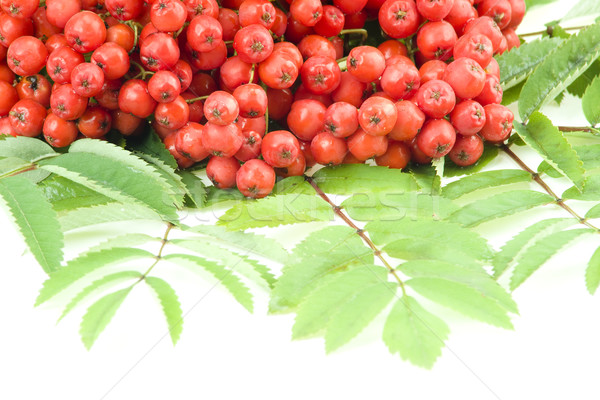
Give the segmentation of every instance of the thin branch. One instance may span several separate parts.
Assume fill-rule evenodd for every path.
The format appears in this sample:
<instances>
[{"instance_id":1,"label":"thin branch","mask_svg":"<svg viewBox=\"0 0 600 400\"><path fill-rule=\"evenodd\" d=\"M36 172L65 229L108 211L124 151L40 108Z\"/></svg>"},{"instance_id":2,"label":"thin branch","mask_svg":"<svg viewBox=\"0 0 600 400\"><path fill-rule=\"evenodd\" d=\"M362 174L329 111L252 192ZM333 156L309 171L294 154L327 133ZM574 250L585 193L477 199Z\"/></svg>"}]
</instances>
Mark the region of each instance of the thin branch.
<instances>
[{"instance_id":1,"label":"thin branch","mask_svg":"<svg viewBox=\"0 0 600 400\"><path fill-rule=\"evenodd\" d=\"M170 223L167 223L167 228L161 241L161 245L154 262L142 275L139 279L134 285L138 283L147 277L149 274L162 258L162 254L165 247L168 242L168 236L171 230L173 229L174 225Z\"/></svg>"},{"instance_id":2,"label":"thin branch","mask_svg":"<svg viewBox=\"0 0 600 400\"><path fill-rule=\"evenodd\" d=\"M549 26L546 30L521 34L518 35L521 37L528 37L537 36L545 34L552 35L553 31L553 27ZM562 28L566 31L578 31L587 27L587 25L585 26L578 26L576 27Z\"/></svg>"},{"instance_id":3,"label":"thin branch","mask_svg":"<svg viewBox=\"0 0 600 400\"><path fill-rule=\"evenodd\" d=\"M555 199L555 203L566 211L581 224L585 225L589 228L594 230L598 233L600 233L600 228L599 228L592 224L585 218L581 216L561 199L540 176L537 172L534 171L510 149L508 145L504 145L500 148L525 171L531 174L533 180L547 192L551 196Z\"/></svg>"},{"instance_id":4,"label":"thin branch","mask_svg":"<svg viewBox=\"0 0 600 400\"><path fill-rule=\"evenodd\" d=\"M342 210L340 206L336 205L322 190L311 177L306 177L306 179L311 185L319 196L331 206L336 215L342 219L350 228L354 229L357 235L370 247L374 254L384 265L397 281L404 295L405 293L406 295L404 283L398 275L395 270L385 258L379 249L365 233L365 231L357 226Z\"/></svg>"}]
</instances>

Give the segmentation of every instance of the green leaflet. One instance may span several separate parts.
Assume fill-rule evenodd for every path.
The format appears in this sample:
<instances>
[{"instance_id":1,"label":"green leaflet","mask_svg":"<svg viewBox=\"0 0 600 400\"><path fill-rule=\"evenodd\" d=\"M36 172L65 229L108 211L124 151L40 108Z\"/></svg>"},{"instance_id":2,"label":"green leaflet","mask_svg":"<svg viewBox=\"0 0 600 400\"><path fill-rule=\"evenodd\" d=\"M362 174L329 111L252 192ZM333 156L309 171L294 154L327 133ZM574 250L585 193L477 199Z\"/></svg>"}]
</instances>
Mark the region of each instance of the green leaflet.
<instances>
[{"instance_id":1,"label":"green leaflet","mask_svg":"<svg viewBox=\"0 0 600 400\"><path fill-rule=\"evenodd\" d=\"M490 145L485 145L483 154L476 163L470 166L464 167L458 166L449 160L446 161L444 172L444 176L447 177L459 176L471 174L478 172L490 163L498 154L498 147Z\"/></svg>"},{"instance_id":2,"label":"green leaflet","mask_svg":"<svg viewBox=\"0 0 600 400\"><path fill-rule=\"evenodd\" d=\"M172 197L166 192L161 184L149 178L145 171L110 158L89 153L67 153L49 160L45 160L40 163L41 168L62 176L77 183L81 184L106 196L125 203L144 204L158 213L168 221L177 222L178 218Z\"/></svg>"},{"instance_id":3,"label":"green leaflet","mask_svg":"<svg viewBox=\"0 0 600 400\"><path fill-rule=\"evenodd\" d=\"M60 229L56 214L51 205L34 183L24 178L16 176L0 179L0 195L4 200L28 247L44 271L48 273L59 269L63 256L63 235Z\"/></svg>"},{"instance_id":4,"label":"green leaflet","mask_svg":"<svg viewBox=\"0 0 600 400\"><path fill-rule=\"evenodd\" d=\"M504 90L514 87L525 80L535 69L562 41L562 39L556 38L544 38L522 44L519 48L514 48L509 51L495 57L500 67L501 84Z\"/></svg>"},{"instance_id":5,"label":"green leaflet","mask_svg":"<svg viewBox=\"0 0 600 400\"><path fill-rule=\"evenodd\" d=\"M281 180L276 183L273 190L273 194L277 195L284 194L290 194L294 193L301 194L314 194L315 192L313 187L305 180L304 176L293 176Z\"/></svg>"},{"instance_id":6,"label":"green leaflet","mask_svg":"<svg viewBox=\"0 0 600 400\"><path fill-rule=\"evenodd\" d=\"M589 210L588 211L585 216L586 219L593 219L600 218L600 204L597 204Z\"/></svg>"},{"instance_id":7,"label":"green leaflet","mask_svg":"<svg viewBox=\"0 0 600 400\"><path fill-rule=\"evenodd\" d=\"M600 13L600 4L595 0L579 0L569 11L561 20L565 21L576 18L586 16L594 16Z\"/></svg>"},{"instance_id":8,"label":"green leaflet","mask_svg":"<svg viewBox=\"0 0 600 400\"><path fill-rule=\"evenodd\" d=\"M531 9L530 8L538 5L542 5L551 3L557 1L555 0L525 0L526 5L527 9Z\"/></svg>"},{"instance_id":9,"label":"green leaflet","mask_svg":"<svg viewBox=\"0 0 600 400\"><path fill-rule=\"evenodd\" d=\"M387 282L387 272L385 268L372 265L365 265L345 272L329 276L302 301L298 308L295 323L292 329L293 339L306 338L325 330L326 348L327 352L333 351L349 341L361 331L392 299L398 286L394 283Z\"/></svg>"},{"instance_id":10,"label":"green leaflet","mask_svg":"<svg viewBox=\"0 0 600 400\"><path fill-rule=\"evenodd\" d=\"M189 198L192 202L197 208L201 208L205 206L207 194L206 188L201 179L194 174L190 172L186 171L180 171L180 178L185 186L187 190L187 194Z\"/></svg>"},{"instance_id":11,"label":"green leaflet","mask_svg":"<svg viewBox=\"0 0 600 400\"><path fill-rule=\"evenodd\" d=\"M579 200L584 201L596 201L600 200L600 175L596 174L597 175L592 175L587 178L585 187L582 193L578 188L574 186L566 190L562 195L563 199Z\"/></svg>"},{"instance_id":12,"label":"green leaflet","mask_svg":"<svg viewBox=\"0 0 600 400\"><path fill-rule=\"evenodd\" d=\"M107 204L90 207L79 208L60 215L59 220L62 230L66 232L83 227L102 223L141 220L153 220L160 221L161 217L156 213L145 206L133 204L125 204L112 202Z\"/></svg>"},{"instance_id":13,"label":"green leaflet","mask_svg":"<svg viewBox=\"0 0 600 400\"><path fill-rule=\"evenodd\" d=\"M404 219L441 219L445 218L458 209L454 203L444 198L419 192L403 193L374 192L376 193L359 193L345 200L341 206L348 214L352 218L358 221L373 221L377 220L390 221L398 221Z\"/></svg>"},{"instance_id":14,"label":"green leaflet","mask_svg":"<svg viewBox=\"0 0 600 400\"><path fill-rule=\"evenodd\" d=\"M69 286L90 273L101 268L117 263L123 264L132 260L136 260L146 258L151 259L155 258L154 254L141 249L131 248L113 248L94 252L89 252L69 261L65 266L52 273L49 278L45 281L36 301L35 306L39 305L53 297Z\"/></svg>"},{"instance_id":15,"label":"green leaflet","mask_svg":"<svg viewBox=\"0 0 600 400\"><path fill-rule=\"evenodd\" d=\"M5 158L0 158L0 178L22 170L31 166L31 163L16 157L7 157Z\"/></svg>"},{"instance_id":16,"label":"green leaflet","mask_svg":"<svg viewBox=\"0 0 600 400\"><path fill-rule=\"evenodd\" d=\"M161 242L162 239L158 237L153 237L149 235L140 233L128 233L116 236L115 236L103 241L92 247L87 250L86 253L95 252L112 248L117 247L123 247L125 248L138 246L153 241L157 242Z\"/></svg>"},{"instance_id":17,"label":"green leaflet","mask_svg":"<svg viewBox=\"0 0 600 400\"><path fill-rule=\"evenodd\" d=\"M479 291L464 284L440 278L435 278L421 277L419 278L412 278L404 283L413 289L418 293L427 298L442 305L455 310L467 316L487 323L496 326L508 329L514 329L506 310L493 299L482 296Z\"/></svg>"},{"instance_id":18,"label":"green leaflet","mask_svg":"<svg viewBox=\"0 0 600 400\"><path fill-rule=\"evenodd\" d=\"M600 60L596 60L590 67L569 86L567 90L571 94L580 98L582 98L588 88L596 76L600 75Z\"/></svg>"},{"instance_id":19,"label":"green leaflet","mask_svg":"<svg viewBox=\"0 0 600 400\"><path fill-rule=\"evenodd\" d=\"M576 223L576 220L569 218L555 218L551 219L542 220L526 228L507 242L495 256L493 262L494 275L498 277L527 249L540 238L554 231L564 229Z\"/></svg>"},{"instance_id":20,"label":"green leaflet","mask_svg":"<svg viewBox=\"0 0 600 400\"><path fill-rule=\"evenodd\" d=\"M181 335L183 327L183 312L177 295L173 288L167 282L160 278L148 276L145 279L146 284L151 287L158 297L160 303L168 325L169 331L173 344L176 344Z\"/></svg>"},{"instance_id":21,"label":"green leaflet","mask_svg":"<svg viewBox=\"0 0 600 400\"><path fill-rule=\"evenodd\" d=\"M127 148L133 151L147 154L161 161L174 170L178 168L177 162L167 149L165 147L163 143L152 128L147 134L141 138L128 138L127 143Z\"/></svg>"},{"instance_id":22,"label":"green leaflet","mask_svg":"<svg viewBox=\"0 0 600 400\"><path fill-rule=\"evenodd\" d=\"M458 263L454 263L441 261L423 260L415 260L402 263L398 269L404 274L412 278L425 277L440 278L459 283L464 284L480 292L482 296L493 299L501 306L511 313L518 313L518 309L516 304L509 293L506 292L491 276L487 274L483 268L478 270L466 268Z\"/></svg>"},{"instance_id":23,"label":"green leaflet","mask_svg":"<svg viewBox=\"0 0 600 400\"><path fill-rule=\"evenodd\" d=\"M421 243L430 248L429 255L441 254L445 251L464 254L475 260L489 260L493 255L493 251L485 239L474 231L465 228L460 225L443 221L429 221L425 220L415 221L406 219L398 222L382 221L376 221L368 223L365 228L374 243L380 245L395 244L389 248L399 252L401 248L406 249L405 245ZM448 255L440 260L451 259ZM403 241L401 246L397 241ZM461 246L455 246L458 242ZM424 255L428 255L427 250Z\"/></svg>"},{"instance_id":24,"label":"green leaflet","mask_svg":"<svg viewBox=\"0 0 600 400\"><path fill-rule=\"evenodd\" d=\"M531 75L523 87L519 101L519 111L521 118L525 121L537 110L554 99L557 95L563 91L595 61L600 54L600 24L596 23L581 31L577 34L565 40L546 58L539 65Z\"/></svg>"},{"instance_id":25,"label":"green leaflet","mask_svg":"<svg viewBox=\"0 0 600 400\"><path fill-rule=\"evenodd\" d=\"M392 169L385 167L376 167L363 164L348 164L337 166L324 168L316 172L313 176L314 181L324 192L332 194L352 194L376 191L382 192L383 191L401 193L405 193L417 190L417 186L413 177L409 174L397 169Z\"/></svg>"},{"instance_id":26,"label":"green leaflet","mask_svg":"<svg viewBox=\"0 0 600 400\"><path fill-rule=\"evenodd\" d=\"M0 157L15 157L28 162L33 162L48 157L56 156L57 154L50 146L43 141L33 138L20 136L16 137L8 137L1 141L0 142Z\"/></svg>"},{"instance_id":27,"label":"green leaflet","mask_svg":"<svg viewBox=\"0 0 600 400\"><path fill-rule=\"evenodd\" d=\"M582 162L562 133L552 123L547 117L540 113L536 112L531 115L529 123L525 126L519 123L514 124L515 129L521 138L546 161L570 180L582 191L585 184L585 172Z\"/></svg>"},{"instance_id":28,"label":"green leaflet","mask_svg":"<svg viewBox=\"0 0 600 400\"><path fill-rule=\"evenodd\" d=\"M600 144L589 144L587 145L583 145L573 146L573 148L582 162L583 162L583 167L586 172L586 175L590 176L590 171L594 169L600 168L600 157L597 156L600 154ZM538 172L548 174L550 177L557 178L564 176L544 160L538 167Z\"/></svg>"},{"instance_id":29,"label":"green leaflet","mask_svg":"<svg viewBox=\"0 0 600 400\"><path fill-rule=\"evenodd\" d=\"M218 204L225 205L221 203L232 202L233 205L244 202L250 201L243 196L239 190L235 189L219 189L213 186L209 186L205 189L207 194L205 204L204 202L204 207L208 207L213 206Z\"/></svg>"},{"instance_id":30,"label":"green leaflet","mask_svg":"<svg viewBox=\"0 0 600 400\"><path fill-rule=\"evenodd\" d=\"M412 175L416 182L420 192L433 195L439 195L441 191L441 181L434 168L429 164L427 165L411 165L407 168L407 172Z\"/></svg>"},{"instance_id":31,"label":"green leaflet","mask_svg":"<svg viewBox=\"0 0 600 400\"><path fill-rule=\"evenodd\" d=\"M443 261L449 259L468 268L476 270L481 268L482 262L478 257L474 257L469 254L464 252L462 246L457 246L452 242L442 244L428 239L415 237L416 238L402 239L392 242L384 247L383 250L392 257L404 260L434 260Z\"/></svg>"},{"instance_id":32,"label":"green leaflet","mask_svg":"<svg viewBox=\"0 0 600 400\"><path fill-rule=\"evenodd\" d=\"M245 252L254 254L284 264L287 262L289 255L279 242L266 236L250 232L228 231L223 227L211 225L199 225L186 230L204 235L202 239L217 244L235 248Z\"/></svg>"},{"instance_id":33,"label":"green leaflet","mask_svg":"<svg viewBox=\"0 0 600 400\"><path fill-rule=\"evenodd\" d=\"M195 252L201 256L208 259L213 260L229 268L234 269L241 274L261 284L266 283L270 286L274 285L275 280L274 276L266 266L255 260L250 259L244 254L238 254L208 241L193 239L172 239L170 243Z\"/></svg>"},{"instance_id":34,"label":"green leaflet","mask_svg":"<svg viewBox=\"0 0 600 400\"><path fill-rule=\"evenodd\" d=\"M465 177L444 186L443 191L443 196L453 200L465 195L477 190L511 184L512 183L531 181L531 176L527 171L508 169L503 170L495 170L482 172Z\"/></svg>"},{"instance_id":35,"label":"green leaflet","mask_svg":"<svg viewBox=\"0 0 600 400\"><path fill-rule=\"evenodd\" d=\"M597 105L600 104L600 77L596 77L589 86L585 92L582 98L582 106L584 114L591 126L597 126L600 122L600 107Z\"/></svg>"},{"instance_id":36,"label":"green leaflet","mask_svg":"<svg viewBox=\"0 0 600 400\"><path fill-rule=\"evenodd\" d=\"M53 175L41 181L38 185L57 212L67 211L83 207L89 207L109 203L111 199L97 192L77 183L58 175Z\"/></svg>"},{"instance_id":37,"label":"green leaflet","mask_svg":"<svg viewBox=\"0 0 600 400\"><path fill-rule=\"evenodd\" d=\"M577 238L585 234L593 233L594 231L590 229L573 229L575 230L560 231L547 236L537 241L523 253L515 267L510 282L510 289L514 290L519 286L547 261L563 247Z\"/></svg>"},{"instance_id":38,"label":"green leaflet","mask_svg":"<svg viewBox=\"0 0 600 400\"><path fill-rule=\"evenodd\" d=\"M554 202L554 198L544 193L538 192L531 190L514 190L497 194L468 204L463 207L451 215L448 219L451 222L456 222L468 227L472 227L491 220Z\"/></svg>"},{"instance_id":39,"label":"green leaflet","mask_svg":"<svg viewBox=\"0 0 600 400\"><path fill-rule=\"evenodd\" d=\"M125 281L142 278L142 274L137 271L123 271L107 275L99 279L94 281L82 290L74 297L70 301L65 307L58 321L62 320L66 315L94 291L109 284L113 285Z\"/></svg>"},{"instance_id":40,"label":"green leaflet","mask_svg":"<svg viewBox=\"0 0 600 400\"><path fill-rule=\"evenodd\" d=\"M218 281L218 283L222 284L239 303L250 312L253 312L253 300L252 295L249 290L239 278L234 274L232 270L216 262L210 261L201 257L184 254L170 254L163 257L163 259L185 267L194 269L201 268L213 275Z\"/></svg>"},{"instance_id":41,"label":"green leaflet","mask_svg":"<svg viewBox=\"0 0 600 400\"><path fill-rule=\"evenodd\" d=\"M398 353L403 360L407 360L420 367L431 369L437 359L442 354L441 350L448 337L449 329L445 322L426 310L413 298L405 295L395 303L386 321L383 332L383 340L392 354Z\"/></svg>"},{"instance_id":42,"label":"green leaflet","mask_svg":"<svg viewBox=\"0 0 600 400\"><path fill-rule=\"evenodd\" d=\"M512 104L518 101L525 81L524 81L512 87L504 90L502 99L501 104L505 106L511 105Z\"/></svg>"},{"instance_id":43,"label":"green leaflet","mask_svg":"<svg viewBox=\"0 0 600 400\"><path fill-rule=\"evenodd\" d=\"M105 328L111 320L131 290L132 286L112 293L105 296L89 307L81 322L80 331L81 340L89 351L100 334Z\"/></svg>"},{"instance_id":44,"label":"green leaflet","mask_svg":"<svg viewBox=\"0 0 600 400\"><path fill-rule=\"evenodd\" d=\"M268 197L236 204L220 217L217 224L225 226L228 230L245 230L250 228L263 227L274 227L285 224L290 224L303 223L315 221L329 221L333 220L333 212L331 206L321 198L315 195L293 194L284 194L286 195L272 196Z\"/></svg>"},{"instance_id":45,"label":"green leaflet","mask_svg":"<svg viewBox=\"0 0 600 400\"><path fill-rule=\"evenodd\" d=\"M594 253L588 264L586 271L585 277L586 281L586 286L590 294L594 295L600 284L600 247Z\"/></svg>"},{"instance_id":46,"label":"green leaflet","mask_svg":"<svg viewBox=\"0 0 600 400\"><path fill-rule=\"evenodd\" d=\"M320 281L330 274L344 270L353 265L373 264L374 256L372 250L364 245L361 239L352 228L342 226L331 226L312 233L300 243L296 247L290 257L294 262L286 265L272 292L269 307L269 312L283 312L295 307Z\"/></svg>"}]
</instances>

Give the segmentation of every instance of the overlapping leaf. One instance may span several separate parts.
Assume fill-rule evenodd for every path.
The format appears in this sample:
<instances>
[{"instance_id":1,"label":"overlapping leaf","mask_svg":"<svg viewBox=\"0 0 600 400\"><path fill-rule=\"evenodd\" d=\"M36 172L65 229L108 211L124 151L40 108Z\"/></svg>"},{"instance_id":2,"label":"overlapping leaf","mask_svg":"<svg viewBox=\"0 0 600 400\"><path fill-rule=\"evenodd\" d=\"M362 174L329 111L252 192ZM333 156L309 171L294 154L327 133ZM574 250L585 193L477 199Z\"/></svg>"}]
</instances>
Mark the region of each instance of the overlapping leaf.
<instances>
[{"instance_id":1,"label":"overlapping leaf","mask_svg":"<svg viewBox=\"0 0 600 400\"><path fill-rule=\"evenodd\" d=\"M455 199L478 190L521 182L526 182L531 180L531 175L525 171L519 170L510 170L497 170L487 171L467 176L444 186L443 191L443 196L451 199Z\"/></svg>"},{"instance_id":2,"label":"overlapping leaf","mask_svg":"<svg viewBox=\"0 0 600 400\"><path fill-rule=\"evenodd\" d=\"M392 191L396 193L404 193L417 190L417 185L412 176L397 169L392 169L385 167L375 167L364 164L346 164L346 165L324 168L316 172L313 176L314 181L324 192L332 194L345 194L368 193L374 191Z\"/></svg>"}]
</instances>

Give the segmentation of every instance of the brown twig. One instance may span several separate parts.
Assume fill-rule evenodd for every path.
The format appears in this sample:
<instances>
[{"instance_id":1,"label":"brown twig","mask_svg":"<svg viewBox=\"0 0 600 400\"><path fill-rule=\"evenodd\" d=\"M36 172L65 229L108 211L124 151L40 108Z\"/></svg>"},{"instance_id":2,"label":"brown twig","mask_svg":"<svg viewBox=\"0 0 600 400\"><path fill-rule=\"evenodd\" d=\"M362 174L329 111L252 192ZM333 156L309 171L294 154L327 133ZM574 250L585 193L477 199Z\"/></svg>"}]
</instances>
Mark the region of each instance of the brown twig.
<instances>
[{"instance_id":1,"label":"brown twig","mask_svg":"<svg viewBox=\"0 0 600 400\"><path fill-rule=\"evenodd\" d=\"M360 228L343 212L341 207L335 204L322 190L311 177L306 177L306 179L311 185L319 196L331 206L335 214L339 217L350 227L355 230L356 234L370 247L374 254L384 265L397 281L404 294L405 294L405 290L404 283L398 275L395 270L385 258L380 250L366 234L364 230Z\"/></svg>"},{"instance_id":2,"label":"brown twig","mask_svg":"<svg viewBox=\"0 0 600 400\"><path fill-rule=\"evenodd\" d=\"M552 35L553 31L553 27L552 26L548 26L546 30L521 34L518 35L521 37L528 37L537 36L545 34ZM579 26L575 27L563 28L565 31L569 31L580 30L585 28L588 26Z\"/></svg>"}]
</instances>

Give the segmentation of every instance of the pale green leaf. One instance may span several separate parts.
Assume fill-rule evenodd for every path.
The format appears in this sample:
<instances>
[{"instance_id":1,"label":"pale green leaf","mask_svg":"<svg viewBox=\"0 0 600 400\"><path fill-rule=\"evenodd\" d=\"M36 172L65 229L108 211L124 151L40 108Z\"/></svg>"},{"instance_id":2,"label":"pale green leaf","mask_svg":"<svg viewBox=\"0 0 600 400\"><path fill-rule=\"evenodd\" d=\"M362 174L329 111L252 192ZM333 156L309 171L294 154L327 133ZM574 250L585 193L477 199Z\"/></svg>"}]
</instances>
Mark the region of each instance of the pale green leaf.
<instances>
[{"instance_id":1,"label":"pale green leaf","mask_svg":"<svg viewBox=\"0 0 600 400\"><path fill-rule=\"evenodd\" d=\"M576 223L576 220L568 218L555 218L542 220L526 228L507 242L495 256L493 262L494 275L499 276L527 249L541 237L558 230L564 229Z\"/></svg>"},{"instance_id":2,"label":"pale green leaf","mask_svg":"<svg viewBox=\"0 0 600 400\"><path fill-rule=\"evenodd\" d=\"M455 222L470 227L502 217L554 202L554 198L544 193L528 190L514 190L497 194L468 204L463 207L451 215L448 219L451 222Z\"/></svg>"},{"instance_id":3,"label":"pale green leaf","mask_svg":"<svg viewBox=\"0 0 600 400\"><path fill-rule=\"evenodd\" d=\"M583 191L581 191L575 186L568 189L561 195L563 199L579 200L584 201L600 201L600 175L596 174L588 177Z\"/></svg>"},{"instance_id":4,"label":"pale green leaf","mask_svg":"<svg viewBox=\"0 0 600 400\"><path fill-rule=\"evenodd\" d=\"M560 131L552 123L547 117L540 113L536 112L531 115L529 123L525 126L519 123L515 123L515 128L519 136L546 161L570 180L582 191L585 184L585 172L582 162L575 151Z\"/></svg>"},{"instance_id":5,"label":"pale green leaf","mask_svg":"<svg viewBox=\"0 0 600 400\"><path fill-rule=\"evenodd\" d=\"M585 145L581 145L573 146L573 148L583 163L583 167L587 175L590 175L590 171L596 169L600 168L600 157L597 156L600 154L600 144L587 144ZM564 176L545 161L543 161L538 168L538 172L548 174L550 177L557 178ZM585 134L589 137L589 132Z\"/></svg>"},{"instance_id":6,"label":"pale green leaf","mask_svg":"<svg viewBox=\"0 0 600 400\"><path fill-rule=\"evenodd\" d=\"M194 269L201 268L213 275L223 287L228 290L233 297L245 308L251 313L253 310L253 300L252 295L244 283L233 273L235 266L230 269L216 262L208 260L204 258L192 255L182 254L170 254L163 257L163 259L177 264L186 267Z\"/></svg>"},{"instance_id":7,"label":"pale green leaf","mask_svg":"<svg viewBox=\"0 0 600 400\"><path fill-rule=\"evenodd\" d=\"M31 163L16 157L7 157L3 158L0 158L0 177L8 176L16 172L21 171L28 168L33 165Z\"/></svg>"},{"instance_id":8,"label":"pale green leaf","mask_svg":"<svg viewBox=\"0 0 600 400\"><path fill-rule=\"evenodd\" d=\"M451 199L455 199L478 190L521 182L526 182L531 181L531 176L527 171L509 169L503 170L495 170L482 172L465 177L444 186L443 191L443 196Z\"/></svg>"},{"instance_id":9,"label":"pale green leaf","mask_svg":"<svg viewBox=\"0 0 600 400\"><path fill-rule=\"evenodd\" d=\"M112 248L117 247L124 247L122 248L134 247L154 241L155 242L160 242L162 239L158 237L154 237L146 234L140 233L125 233L127 234L118 235L105 240L90 248L85 252L95 252Z\"/></svg>"},{"instance_id":10,"label":"pale green leaf","mask_svg":"<svg viewBox=\"0 0 600 400\"><path fill-rule=\"evenodd\" d=\"M512 48L511 50L495 57L499 65L500 69L501 84L504 90L514 87L525 80L534 70L563 40L559 38L542 38L523 44L519 47Z\"/></svg>"},{"instance_id":11,"label":"pale green leaf","mask_svg":"<svg viewBox=\"0 0 600 400\"><path fill-rule=\"evenodd\" d=\"M50 276L44 283L36 300L35 305L37 306L53 297L69 286L90 273L104 267L118 263L123 264L127 262L146 258L151 259L155 258L154 254L144 250L135 248L112 248L95 252L90 252L71 260L63 267L53 272Z\"/></svg>"},{"instance_id":12,"label":"pale green leaf","mask_svg":"<svg viewBox=\"0 0 600 400\"><path fill-rule=\"evenodd\" d=\"M508 329L512 329L513 327L506 309L501 306L493 299L482 296L479 291L463 284L448 280L439 278L412 278L404 283L421 295L444 306L455 310L467 316L487 323L496 326Z\"/></svg>"},{"instance_id":13,"label":"pale green leaf","mask_svg":"<svg viewBox=\"0 0 600 400\"><path fill-rule=\"evenodd\" d=\"M594 253L588 264L586 271L586 286L590 294L594 295L600 284L600 247Z\"/></svg>"},{"instance_id":14,"label":"pale green leaf","mask_svg":"<svg viewBox=\"0 0 600 400\"><path fill-rule=\"evenodd\" d=\"M337 166L324 168L316 172L313 176L314 181L325 193L338 194L352 194L377 191L383 191L401 193L405 193L417 190L417 186L415 181L411 174L402 172L401 170L384 167L380 167L370 166L366 164L348 164Z\"/></svg>"},{"instance_id":15,"label":"pale green leaf","mask_svg":"<svg viewBox=\"0 0 600 400\"><path fill-rule=\"evenodd\" d=\"M47 157L57 156L57 153L46 143L38 139L21 136L16 137L10 137L6 138L0 142L0 157L15 157L30 162L34 162Z\"/></svg>"},{"instance_id":16,"label":"pale green leaf","mask_svg":"<svg viewBox=\"0 0 600 400\"><path fill-rule=\"evenodd\" d=\"M519 101L519 111L521 118L525 121L545 104L551 102L557 95L563 91L595 61L600 54L600 24L594 24L582 30L577 34L563 41L549 56L545 58L533 72L523 87Z\"/></svg>"},{"instance_id":17,"label":"pale green leaf","mask_svg":"<svg viewBox=\"0 0 600 400\"><path fill-rule=\"evenodd\" d=\"M383 332L383 340L392 354L398 353L402 359L420 367L431 369L437 359L441 355L444 342L448 337L450 331L446 323L423 308L413 297L403 296L393 307L386 321Z\"/></svg>"},{"instance_id":18,"label":"pale green leaf","mask_svg":"<svg viewBox=\"0 0 600 400\"><path fill-rule=\"evenodd\" d=\"M158 221L162 219L158 214L146 207L139 205L116 203L112 202L107 204L91 207L80 208L63 214L58 218L62 229L65 232L84 227L103 223L142 220L151 220Z\"/></svg>"},{"instance_id":19,"label":"pale green leaf","mask_svg":"<svg viewBox=\"0 0 600 400\"><path fill-rule=\"evenodd\" d=\"M145 278L145 282L152 288L157 295L167 322L171 339L174 345L176 344L181 335L183 327L183 312L177 295L174 289L167 282L159 278L149 276Z\"/></svg>"},{"instance_id":20,"label":"pale green leaf","mask_svg":"<svg viewBox=\"0 0 600 400\"><path fill-rule=\"evenodd\" d=\"M65 316L91 294L98 289L108 285L113 285L125 281L129 281L142 278L142 273L135 271L123 271L107 275L99 279L94 281L82 290L74 297L73 297L65 307L58 321L62 320Z\"/></svg>"},{"instance_id":21,"label":"pale green leaf","mask_svg":"<svg viewBox=\"0 0 600 400\"><path fill-rule=\"evenodd\" d=\"M572 19L580 17L586 17L595 16L600 14L600 3L595 0L580 0L577 2L573 4L575 4L562 19L562 21L566 21Z\"/></svg>"},{"instance_id":22,"label":"pale green leaf","mask_svg":"<svg viewBox=\"0 0 600 400\"><path fill-rule=\"evenodd\" d=\"M100 334L112 319L116 312L133 287L129 287L104 296L90 307L87 311L82 320L80 328L80 335L83 343L88 350L92 347Z\"/></svg>"},{"instance_id":23,"label":"pale green leaf","mask_svg":"<svg viewBox=\"0 0 600 400\"><path fill-rule=\"evenodd\" d=\"M547 4L552 3L558 1L556 0L525 0L526 5L527 9L531 9L530 8L535 6Z\"/></svg>"},{"instance_id":24,"label":"pale green leaf","mask_svg":"<svg viewBox=\"0 0 600 400\"><path fill-rule=\"evenodd\" d=\"M218 225L226 226L230 230L245 230L250 228L263 227L275 227L280 225L289 224L303 223L315 221L329 221L333 220L333 211L330 205L322 199L315 195L293 194L285 194L287 195L271 196L262 199L254 200L236 204L223 215L219 218Z\"/></svg>"},{"instance_id":25,"label":"pale green leaf","mask_svg":"<svg viewBox=\"0 0 600 400\"><path fill-rule=\"evenodd\" d=\"M269 308L270 312L282 312L294 307L327 275L344 270L353 265L373 264L374 256L372 250L364 245L361 239L352 228L344 226L331 226L310 234L307 238L297 245L290 257L294 262L286 265L271 294Z\"/></svg>"},{"instance_id":26,"label":"pale green leaf","mask_svg":"<svg viewBox=\"0 0 600 400\"><path fill-rule=\"evenodd\" d=\"M51 205L34 183L24 178L16 176L0 179L0 195L4 200L27 245L38 262L45 272L49 273L59 268L63 257L63 235L60 229L56 214Z\"/></svg>"},{"instance_id":27,"label":"pale green leaf","mask_svg":"<svg viewBox=\"0 0 600 400\"><path fill-rule=\"evenodd\" d=\"M582 99L582 106L585 117L592 126L597 126L600 122L600 77L596 77L587 89Z\"/></svg>"},{"instance_id":28,"label":"pale green leaf","mask_svg":"<svg viewBox=\"0 0 600 400\"><path fill-rule=\"evenodd\" d=\"M560 231L547 236L537 241L523 253L515 266L510 282L510 289L514 290L519 286L547 261L562 248L574 240L583 235L595 232L590 229L573 229L575 230Z\"/></svg>"},{"instance_id":29,"label":"pale green leaf","mask_svg":"<svg viewBox=\"0 0 600 400\"><path fill-rule=\"evenodd\" d=\"M387 221L396 221L404 219L442 219L447 217L459 208L449 200L445 198L437 196L432 196L426 193L415 192L405 193L384 192L374 193L359 193L345 200L341 205L351 218L358 221L374 221L378 220Z\"/></svg>"},{"instance_id":30,"label":"pale green leaf","mask_svg":"<svg viewBox=\"0 0 600 400\"><path fill-rule=\"evenodd\" d=\"M416 181L419 191L420 192L429 194L434 195L439 195L441 191L441 179L437 175L434 168L429 164L416 164L410 165L406 168L407 173L410 173Z\"/></svg>"},{"instance_id":31,"label":"pale green leaf","mask_svg":"<svg viewBox=\"0 0 600 400\"><path fill-rule=\"evenodd\" d=\"M588 211L585 216L586 219L595 219L600 218L600 204L597 204L589 210Z\"/></svg>"},{"instance_id":32,"label":"pale green leaf","mask_svg":"<svg viewBox=\"0 0 600 400\"><path fill-rule=\"evenodd\" d=\"M309 184L303 176L292 176L276 182L272 193L276 195L285 194L290 194L294 193L299 194L314 194L315 192L314 188Z\"/></svg>"},{"instance_id":33,"label":"pale green leaf","mask_svg":"<svg viewBox=\"0 0 600 400\"><path fill-rule=\"evenodd\" d=\"M233 189L220 189L213 186L209 186L205 189L207 194L205 204L204 202L204 207L209 207L218 205L221 206L229 205L230 202L234 205L241 203L251 202L252 201L243 196L239 190L235 188Z\"/></svg>"}]
</instances>

